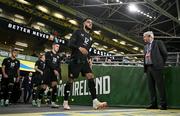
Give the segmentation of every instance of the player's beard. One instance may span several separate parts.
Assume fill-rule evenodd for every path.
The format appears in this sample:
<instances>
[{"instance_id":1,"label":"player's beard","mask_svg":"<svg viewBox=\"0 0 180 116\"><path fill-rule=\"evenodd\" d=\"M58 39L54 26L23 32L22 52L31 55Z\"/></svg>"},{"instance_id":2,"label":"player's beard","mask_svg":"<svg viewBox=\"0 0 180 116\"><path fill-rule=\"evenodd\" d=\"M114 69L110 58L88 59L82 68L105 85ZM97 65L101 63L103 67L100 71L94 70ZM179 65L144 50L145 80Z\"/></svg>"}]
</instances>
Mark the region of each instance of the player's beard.
<instances>
[{"instance_id":1,"label":"player's beard","mask_svg":"<svg viewBox=\"0 0 180 116\"><path fill-rule=\"evenodd\" d=\"M91 31L93 29L88 27L89 26L85 26L85 28L87 31Z\"/></svg>"}]
</instances>

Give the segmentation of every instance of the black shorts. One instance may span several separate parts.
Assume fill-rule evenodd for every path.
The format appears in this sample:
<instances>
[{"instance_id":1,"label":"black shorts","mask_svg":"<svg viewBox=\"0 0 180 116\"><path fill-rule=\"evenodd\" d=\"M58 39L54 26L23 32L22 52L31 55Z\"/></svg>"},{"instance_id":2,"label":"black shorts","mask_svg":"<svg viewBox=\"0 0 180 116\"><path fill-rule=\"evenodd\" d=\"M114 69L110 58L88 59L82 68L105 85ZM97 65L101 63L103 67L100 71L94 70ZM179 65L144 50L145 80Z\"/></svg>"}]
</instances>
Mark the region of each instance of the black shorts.
<instances>
[{"instance_id":1,"label":"black shorts","mask_svg":"<svg viewBox=\"0 0 180 116\"><path fill-rule=\"evenodd\" d=\"M71 78L78 78L79 76L80 71L81 73L82 74L80 75L85 76L86 73L92 73L92 70L87 60L82 61L72 60L69 62L68 69L68 76Z\"/></svg>"},{"instance_id":2,"label":"black shorts","mask_svg":"<svg viewBox=\"0 0 180 116\"><path fill-rule=\"evenodd\" d=\"M34 75L32 79L33 79L32 82L34 87L38 86L43 84L43 75L37 74L39 75Z\"/></svg>"},{"instance_id":3,"label":"black shorts","mask_svg":"<svg viewBox=\"0 0 180 116\"><path fill-rule=\"evenodd\" d=\"M7 76L9 77L7 78L2 77L2 79L1 84L4 85L8 86L10 83L13 84L15 83L16 77L11 76Z\"/></svg>"},{"instance_id":4,"label":"black shorts","mask_svg":"<svg viewBox=\"0 0 180 116\"><path fill-rule=\"evenodd\" d=\"M44 71L44 75L43 84L49 85L52 84L50 83L54 81L58 82L58 78L61 79L61 72L60 74L59 72L60 76L58 77L53 73L55 72L49 69L48 69Z\"/></svg>"}]
</instances>

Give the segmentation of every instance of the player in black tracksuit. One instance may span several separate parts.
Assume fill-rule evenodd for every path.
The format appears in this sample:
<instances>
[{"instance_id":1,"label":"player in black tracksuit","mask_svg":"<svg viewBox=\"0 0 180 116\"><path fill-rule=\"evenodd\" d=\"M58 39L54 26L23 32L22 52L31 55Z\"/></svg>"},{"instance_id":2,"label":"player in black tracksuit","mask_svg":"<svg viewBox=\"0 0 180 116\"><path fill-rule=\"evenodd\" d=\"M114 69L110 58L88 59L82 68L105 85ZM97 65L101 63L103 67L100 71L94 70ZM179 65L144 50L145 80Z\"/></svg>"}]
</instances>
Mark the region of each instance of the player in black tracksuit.
<instances>
[{"instance_id":1,"label":"player in black tracksuit","mask_svg":"<svg viewBox=\"0 0 180 116\"><path fill-rule=\"evenodd\" d=\"M45 70L45 77L44 84L49 85L51 88L52 92L51 103L51 107L57 108L60 106L55 103L56 102L57 92L57 85L60 78L61 80L61 74L60 70L61 72L60 65L60 56L58 54L59 48L59 44L54 42L52 46L52 51L46 52L45 55L45 60L46 58L45 63L46 63Z\"/></svg>"},{"instance_id":2,"label":"player in black tracksuit","mask_svg":"<svg viewBox=\"0 0 180 116\"><path fill-rule=\"evenodd\" d=\"M76 30L73 34L70 40L69 45L69 46L72 50L71 56L71 60L68 67L69 73L69 77L65 87L64 94L64 101L63 105L65 110L69 110L70 108L68 104L68 97L71 90L72 82L73 84L74 79L78 77L80 72L82 73L82 75L86 77L88 81L89 92L90 91L93 102L93 108L96 109L102 108L106 106L108 104L105 102L99 102L96 95L95 83L93 79L94 77L91 67L92 63L91 58L90 60L89 50L92 44L92 39L89 33L92 28L92 20L88 18L83 21L83 29L81 30Z\"/></svg>"},{"instance_id":3,"label":"player in black tracksuit","mask_svg":"<svg viewBox=\"0 0 180 116\"><path fill-rule=\"evenodd\" d=\"M45 54L41 53L40 52L39 58L40 59L36 61L35 66L35 70L36 72L34 73L33 80L33 89L32 104L34 106L38 106L39 108L41 104L41 100L45 89L43 85L44 76L45 64Z\"/></svg>"},{"instance_id":4,"label":"player in black tracksuit","mask_svg":"<svg viewBox=\"0 0 180 116\"><path fill-rule=\"evenodd\" d=\"M11 52L11 57L5 58L2 63L2 75L3 73L2 77L1 92L1 103L2 107L4 104L5 106L9 105L9 100L11 96L13 89L14 83L17 82L18 82L20 74L19 71L20 65L20 61L16 59L16 57L18 53L19 52L15 49L14 48Z\"/></svg>"}]
</instances>

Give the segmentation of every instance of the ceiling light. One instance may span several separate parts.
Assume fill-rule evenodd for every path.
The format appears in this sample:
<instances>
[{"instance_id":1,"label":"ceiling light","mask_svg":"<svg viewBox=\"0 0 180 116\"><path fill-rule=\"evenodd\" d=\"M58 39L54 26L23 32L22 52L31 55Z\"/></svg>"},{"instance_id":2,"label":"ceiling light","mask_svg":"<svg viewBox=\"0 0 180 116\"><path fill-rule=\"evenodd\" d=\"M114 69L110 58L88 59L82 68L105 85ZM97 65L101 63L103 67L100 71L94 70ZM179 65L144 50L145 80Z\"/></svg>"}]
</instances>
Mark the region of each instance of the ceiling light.
<instances>
[{"instance_id":1,"label":"ceiling light","mask_svg":"<svg viewBox=\"0 0 180 116\"><path fill-rule=\"evenodd\" d=\"M125 41L121 41L120 44L125 45L126 45L126 42Z\"/></svg>"},{"instance_id":2,"label":"ceiling light","mask_svg":"<svg viewBox=\"0 0 180 116\"><path fill-rule=\"evenodd\" d=\"M17 2L28 5L31 5L28 1L24 0L16 0Z\"/></svg>"},{"instance_id":3,"label":"ceiling light","mask_svg":"<svg viewBox=\"0 0 180 116\"><path fill-rule=\"evenodd\" d=\"M134 50L139 50L139 48L137 47L133 47Z\"/></svg>"},{"instance_id":4,"label":"ceiling light","mask_svg":"<svg viewBox=\"0 0 180 116\"><path fill-rule=\"evenodd\" d=\"M137 12L138 10L137 6L134 4L130 4L128 7L130 12Z\"/></svg>"},{"instance_id":5,"label":"ceiling light","mask_svg":"<svg viewBox=\"0 0 180 116\"><path fill-rule=\"evenodd\" d=\"M102 46L107 49L109 47L106 46Z\"/></svg>"},{"instance_id":6,"label":"ceiling light","mask_svg":"<svg viewBox=\"0 0 180 116\"><path fill-rule=\"evenodd\" d=\"M98 46L100 44L96 42L93 44Z\"/></svg>"},{"instance_id":7,"label":"ceiling light","mask_svg":"<svg viewBox=\"0 0 180 116\"><path fill-rule=\"evenodd\" d=\"M18 14L13 15L17 18L22 19L23 21L24 17Z\"/></svg>"},{"instance_id":8,"label":"ceiling light","mask_svg":"<svg viewBox=\"0 0 180 116\"><path fill-rule=\"evenodd\" d=\"M19 51L24 51L24 49L20 48L13 48Z\"/></svg>"},{"instance_id":9,"label":"ceiling light","mask_svg":"<svg viewBox=\"0 0 180 116\"><path fill-rule=\"evenodd\" d=\"M118 40L116 39L111 39L115 42L118 42Z\"/></svg>"},{"instance_id":10,"label":"ceiling light","mask_svg":"<svg viewBox=\"0 0 180 116\"><path fill-rule=\"evenodd\" d=\"M28 47L28 44L27 43L19 42L18 41L14 44L22 47Z\"/></svg>"},{"instance_id":11,"label":"ceiling light","mask_svg":"<svg viewBox=\"0 0 180 116\"><path fill-rule=\"evenodd\" d=\"M53 15L57 18L64 19L66 18L60 13L55 12Z\"/></svg>"},{"instance_id":12,"label":"ceiling light","mask_svg":"<svg viewBox=\"0 0 180 116\"><path fill-rule=\"evenodd\" d=\"M37 25L44 27L46 25L44 23L38 22L37 21Z\"/></svg>"},{"instance_id":13,"label":"ceiling light","mask_svg":"<svg viewBox=\"0 0 180 116\"><path fill-rule=\"evenodd\" d=\"M74 25L78 25L77 21L71 19L67 22L69 22Z\"/></svg>"},{"instance_id":14,"label":"ceiling light","mask_svg":"<svg viewBox=\"0 0 180 116\"><path fill-rule=\"evenodd\" d=\"M122 54L124 54L124 52L119 52Z\"/></svg>"},{"instance_id":15,"label":"ceiling light","mask_svg":"<svg viewBox=\"0 0 180 116\"><path fill-rule=\"evenodd\" d=\"M117 52L117 50L115 49L112 51Z\"/></svg>"},{"instance_id":16,"label":"ceiling light","mask_svg":"<svg viewBox=\"0 0 180 116\"><path fill-rule=\"evenodd\" d=\"M129 46L134 46L131 44L126 44Z\"/></svg>"},{"instance_id":17,"label":"ceiling light","mask_svg":"<svg viewBox=\"0 0 180 116\"><path fill-rule=\"evenodd\" d=\"M45 13L49 13L48 9L47 8L47 7L39 5L38 4L37 9L39 9L41 11Z\"/></svg>"},{"instance_id":18,"label":"ceiling light","mask_svg":"<svg viewBox=\"0 0 180 116\"><path fill-rule=\"evenodd\" d=\"M13 21L17 23L24 24L26 23L22 20L18 18L13 18Z\"/></svg>"},{"instance_id":19,"label":"ceiling light","mask_svg":"<svg viewBox=\"0 0 180 116\"><path fill-rule=\"evenodd\" d=\"M99 31L94 31L95 34L100 35L101 33L100 29Z\"/></svg>"},{"instance_id":20,"label":"ceiling light","mask_svg":"<svg viewBox=\"0 0 180 116\"><path fill-rule=\"evenodd\" d=\"M142 53L145 51L141 50L139 51Z\"/></svg>"},{"instance_id":21,"label":"ceiling light","mask_svg":"<svg viewBox=\"0 0 180 116\"><path fill-rule=\"evenodd\" d=\"M64 38L69 39L71 38L72 34L70 33L65 36L64 37Z\"/></svg>"}]
</instances>

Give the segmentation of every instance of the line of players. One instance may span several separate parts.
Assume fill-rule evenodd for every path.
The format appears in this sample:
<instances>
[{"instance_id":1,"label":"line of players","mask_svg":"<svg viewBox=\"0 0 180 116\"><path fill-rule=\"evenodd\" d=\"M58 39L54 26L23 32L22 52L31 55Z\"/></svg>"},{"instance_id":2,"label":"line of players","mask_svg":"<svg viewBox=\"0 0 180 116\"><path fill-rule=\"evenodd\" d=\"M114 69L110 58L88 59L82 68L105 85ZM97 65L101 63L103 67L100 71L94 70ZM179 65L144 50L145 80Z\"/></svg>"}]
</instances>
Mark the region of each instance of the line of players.
<instances>
[{"instance_id":1,"label":"line of players","mask_svg":"<svg viewBox=\"0 0 180 116\"><path fill-rule=\"evenodd\" d=\"M70 62L68 66L68 80L65 86L64 93L64 99L63 106L65 110L69 110L71 109L68 103L68 97L71 90L74 79L78 78L80 72L84 76L85 76L88 81L88 84L89 90L91 94L93 106L94 109L99 109L103 108L107 106L107 102L100 102L97 98L94 79L94 74L93 76L91 65L92 67L92 62L89 55L89 50L92 44L92 39L89 33L91 33L90 32L92 28L92 20L88 18L83 21L83 28L80 30L76 30L73 34L69 42L69 46L72 50L72 52ZM59 47L60 47L59 43L55 41L52 45L52 50L44 54L40 54L39 59L35 64L35 73L33 81L33 88L32 105L40 107L41 103L42 96L47 87L51 88L50 89L51 97L51 107L54 108L58 108L59 106L60 105L56 104L57 92L57 85L59 81L61 79L60 56L58 55ZM1 90L1 105L6 105L6 107L9 103L9 99L11 95L13 86L15 81L19 81L20 74L19 73L20 62L16 59L17 53L17 52L14 48L11 53L11 57L7 58L4 59L2 65L2 72L3 74Z\"/></svg>"}]
</instances>

